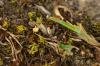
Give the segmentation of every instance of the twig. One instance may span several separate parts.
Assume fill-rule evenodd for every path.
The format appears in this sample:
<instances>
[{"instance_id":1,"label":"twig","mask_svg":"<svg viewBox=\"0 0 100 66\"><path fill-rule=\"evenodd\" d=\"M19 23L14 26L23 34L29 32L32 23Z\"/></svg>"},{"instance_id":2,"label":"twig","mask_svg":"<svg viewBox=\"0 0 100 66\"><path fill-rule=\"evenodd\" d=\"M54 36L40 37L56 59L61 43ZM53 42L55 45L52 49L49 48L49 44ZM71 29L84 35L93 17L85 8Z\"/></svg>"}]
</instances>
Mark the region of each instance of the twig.
<instances>
[{"instance_id":1,"label":"twig","mask_svg":"<svg viewBox=\"0 0 100 66\"><path fill-rule=\"evenodd\" d=\"M47 15L47 19L51 14L45 7L35 4L36 8L39 9L40 12Z\"/></svg>"}]
</instances>

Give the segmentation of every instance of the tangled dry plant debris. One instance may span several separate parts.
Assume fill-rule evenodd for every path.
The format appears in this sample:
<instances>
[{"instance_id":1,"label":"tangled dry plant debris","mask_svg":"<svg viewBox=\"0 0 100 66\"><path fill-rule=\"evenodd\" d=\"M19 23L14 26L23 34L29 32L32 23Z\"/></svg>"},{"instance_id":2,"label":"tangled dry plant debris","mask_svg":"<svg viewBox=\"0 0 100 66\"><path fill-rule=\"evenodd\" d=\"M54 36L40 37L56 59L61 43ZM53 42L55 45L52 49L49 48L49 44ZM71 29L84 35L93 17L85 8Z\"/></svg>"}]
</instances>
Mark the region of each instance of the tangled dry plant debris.
<instances>
[{"instance_id":1,"label":"tangled dry plant debris","mask_svg":"<svg viewBox=\"0 0 100 66\"><path fill-rule=\"evenodd\" d=\"M22 47L20 43L17 39L15 35L5 29L0 25L0 29L5 31L16 41L19 45L22 50Z\"/></svg>"},{"instance_id":2,"label":"tangled dry plant debris","mask_svg":"<svg viewBox=\"0 0 100 66\"><path fill-rule=\"evenodd\" d=\"M100 62L100 45L99 40L98 40L94 38L99 37L100 32L99 23L99 15L96 15L100 13L96 9L100 8L95 6L99 5L94 2L92 3L93 0L46 0L0 0L0 65L9 66L56 66L90 66L99 65L96 63ZM99 3L99 0L97 0L95 1ZM98 21L94 23L96 17L96 21ZM95 14L95 18L93 17ZM88 4L91 3L90 5ZM86 4L88 5L83 5ZM89 6L89 10L88 8ZM55 20L55 24L54 22Z\"/></svg>"}]
</instances>

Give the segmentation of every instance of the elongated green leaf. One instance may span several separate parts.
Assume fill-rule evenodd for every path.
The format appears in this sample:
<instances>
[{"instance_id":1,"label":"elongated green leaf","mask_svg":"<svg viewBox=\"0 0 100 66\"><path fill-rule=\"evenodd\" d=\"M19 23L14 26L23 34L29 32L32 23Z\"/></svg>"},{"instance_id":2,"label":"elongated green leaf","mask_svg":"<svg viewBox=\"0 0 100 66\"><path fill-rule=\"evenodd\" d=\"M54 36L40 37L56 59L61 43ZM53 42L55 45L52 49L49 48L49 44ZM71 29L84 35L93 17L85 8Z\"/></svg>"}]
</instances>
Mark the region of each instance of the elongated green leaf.
<instances>
[{"instance_id":1,"label":"elongated green leaf","mask_svg":"<svg viewBox=\"0 0 100 66\"><path fill-rule=\"evenodd\" d=\"M57 18L51 17L50 16L50 20L54 21L58 23L67 28L79 34L80 34L80 30L78 26L74 25L73 26L70 22L66 21L66 22Z\"/></svg>"},{"instance_id":2,"label":"elongated green leaf","mask_svg":"<svg viewBox=\"0 0 100 66\"><path fill-rule=\"evenodd\" d=\"M71 50L75 47L70 44L69 45L61 44L60 43L59 47L64 50L66 50L64 51L68 54L66 55L72 55L73 54Z\"/></svg>"},{"instance_id":3,"label":"elongated green leaf","mask_svg":"<svg viewBox=\"0 0 100 66\"><path fill-rule=\"evenodd\" d=\"M65 27L75 32L79 37L85 41L90 44L98 47L99 46L100 48L100 43L97 41L96 41L94 37L88 34L84 28L81 23L80 23L76 25L72 25L70 22L66 21L66 22L57 18L51 17L50 16L50 20L51 20L58 23L64 27Z\"/></svg>"}]
</instances>

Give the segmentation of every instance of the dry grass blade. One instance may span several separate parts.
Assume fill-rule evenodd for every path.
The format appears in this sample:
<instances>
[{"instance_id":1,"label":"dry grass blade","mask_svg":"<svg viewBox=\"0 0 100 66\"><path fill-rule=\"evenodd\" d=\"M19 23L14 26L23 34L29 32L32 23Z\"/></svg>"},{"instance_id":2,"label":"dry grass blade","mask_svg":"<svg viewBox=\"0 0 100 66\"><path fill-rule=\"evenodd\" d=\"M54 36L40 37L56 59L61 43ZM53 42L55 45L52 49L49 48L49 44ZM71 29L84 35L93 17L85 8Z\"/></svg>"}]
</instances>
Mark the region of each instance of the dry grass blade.
<instances>
[{"instance_id":1,"label":"dry grass blade","mask_svg":"<svg viewBox=\"0 0 100 66\"><path fill-rule=\"evenodd\" d=\"M6 46L7 44L0 41L0 45Z\"/></svg>"},{"instance_id":2,"label":"dry grass blade","mask_svg":"<svg viewBox=\"0 0 100 66\"><path fill-rule=\"evenodd\" d=\"M84 28L81 24L78 24L79 28L81 31L81 32L78 36L85 41L90 44L95 46L99 46L100 48L100 43L97 41L95 39L92 35L87 34L87 33Z\"/></svg>"},{"instance_id":3,"label":"dry grass blade","mask_svg":"<svg viewBox=\"0 0 100 66\"><path fill-rule=\"evenodd\" d=\"M22 48L22 47L20 43L17 39L15 35L5 29L0 25L0 29L7 32L17 43L20 47L21 50Z\"/></svg>"},{"instance_id":4,"label":"dry grass blade","mask_svg":"<svg viewBox=\"0 0 100 66\"><path fill-rule=\"evenodd\" d=\"M6 37L6 39L9 43L11 45L12 55L13 61L12 59L13 63L12 65L15 66L19 66L19 61L18 63L19 60L17 55L19 54L20 50L16 50L16 49L12 40L12 37L9 36L9 38Z\"/></svg>"}]
</instances>

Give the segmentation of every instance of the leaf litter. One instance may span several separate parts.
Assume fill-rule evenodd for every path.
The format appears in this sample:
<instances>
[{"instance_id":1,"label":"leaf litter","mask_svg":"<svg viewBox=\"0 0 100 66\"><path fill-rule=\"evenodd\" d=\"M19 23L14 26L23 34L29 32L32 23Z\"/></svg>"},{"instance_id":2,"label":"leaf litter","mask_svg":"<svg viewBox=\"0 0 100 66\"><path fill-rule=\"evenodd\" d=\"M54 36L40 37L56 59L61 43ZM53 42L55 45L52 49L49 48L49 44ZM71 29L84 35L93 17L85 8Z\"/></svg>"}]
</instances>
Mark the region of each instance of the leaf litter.
<instances>
[{"instance_id":1,"label":"leaf litter","mask_svg":"<svg viewBox=\"0 0 100 66\"><path fill-rule=\"evenodd\" d=\"M0 3L0 65L3 66L50 66L99 66L100 64L100 38L99 40L100 34L100 30L99 15L100 13L96 10L99 9L99 5L100 1L98 0L94 2L93 0L86 1L86 0L39 0L1 0Z\"/></svg>"}]
</instances>

